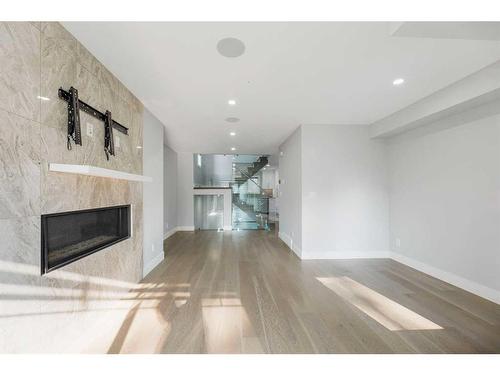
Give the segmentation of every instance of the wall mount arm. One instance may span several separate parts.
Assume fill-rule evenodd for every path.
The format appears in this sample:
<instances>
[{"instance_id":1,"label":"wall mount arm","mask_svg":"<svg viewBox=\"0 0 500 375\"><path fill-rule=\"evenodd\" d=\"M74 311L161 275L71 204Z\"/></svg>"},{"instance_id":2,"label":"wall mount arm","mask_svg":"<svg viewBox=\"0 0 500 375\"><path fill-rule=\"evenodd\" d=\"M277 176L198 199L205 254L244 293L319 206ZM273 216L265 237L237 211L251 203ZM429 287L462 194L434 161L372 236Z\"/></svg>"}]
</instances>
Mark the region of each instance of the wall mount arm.
<instances>
[{"instance_id":1,"label":"wall mount arm","mask_svg":"<svg viewBox=\"0 0 500 375\"><path fill-rule=\"evenodd\" d=\"M71 87L69 91L65 91L62 87L58 91L58 95L60 99L65 100L68 104L68 149L71 149L71 145L70 140L73 139L75 143L81 145L81 138L80 119L79 112L80 110L105 123L105 148L106 154L109 160L108 153L114 156L114 149L112 131L113 128L122 133L128 135L128 128L119 123L111 118L111 113L107 111L103 113L78 98L78 92L75 88Z\"/></svg>"},{"instance_id":2,"label":"wall mount arm","mask_svg":"<svg viewBox=\"0 0 500 375\"><path fill-rule=\"evenodd\" d=\"M72 87L71 87L68 94L69 96L67 101L68 103L67 107L68 109L68 124L67 147L69 149L71 149L71 139L76 143L74 144L82 145L81 135L80 118L79 108L80 108L78 96L78 90Z\"/></svg>"},{"instance_id":3,"label":"wall mount arm","mask_svg":"<svg viewBox=\"0 0 500 375\"><path fill-rule=\"evenodd\" d=\"M106 156L107 160L109 160L109 155L115 155L114 144L114 140L113 136L112 127L113 122L111 113L110 111L106 111L106 117L104 121L104 127L105 125L104 134L104 149Z\"/></svg>"}]
</instances>

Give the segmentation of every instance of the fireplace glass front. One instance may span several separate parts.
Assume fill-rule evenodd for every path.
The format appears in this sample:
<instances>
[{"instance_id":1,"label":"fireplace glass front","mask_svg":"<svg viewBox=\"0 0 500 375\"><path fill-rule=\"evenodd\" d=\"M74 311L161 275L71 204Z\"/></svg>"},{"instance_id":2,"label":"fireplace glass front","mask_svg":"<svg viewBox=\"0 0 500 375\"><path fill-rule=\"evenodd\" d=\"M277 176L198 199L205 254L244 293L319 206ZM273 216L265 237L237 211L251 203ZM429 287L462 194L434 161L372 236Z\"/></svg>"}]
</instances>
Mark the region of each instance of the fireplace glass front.
<instances>
[{"instance_id":1,"label":"fireplace glass front","mask_svg":"<svg viewBox=\"0 0 500 375\"><path fill-rule=\"evenodd\" d=\"M110 246L130 237L130 205L119 206L84 210L42 215L41 222L42 274L61 267Z\"/></svg>"}]
</instances>

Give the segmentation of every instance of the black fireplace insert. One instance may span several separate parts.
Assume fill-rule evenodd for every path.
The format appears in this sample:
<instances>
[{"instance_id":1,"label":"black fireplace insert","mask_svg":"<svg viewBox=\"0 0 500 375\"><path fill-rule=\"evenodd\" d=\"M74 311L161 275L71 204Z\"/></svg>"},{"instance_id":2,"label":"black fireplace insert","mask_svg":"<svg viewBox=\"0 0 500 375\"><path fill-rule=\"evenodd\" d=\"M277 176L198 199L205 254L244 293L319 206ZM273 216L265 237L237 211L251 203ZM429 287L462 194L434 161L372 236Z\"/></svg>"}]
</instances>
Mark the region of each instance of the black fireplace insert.
<instances>
[{"instance_id":1,"label":"black fireplace insert","mask_svg":"<svg viewBox=\"0 0 500 375\"><path fill-rule=\"evenodd\" d=\"M41 215L41 274L47 273L126 239L130 238L131 234L130 205L117 206Z\"/></svg>"}]
</instances>

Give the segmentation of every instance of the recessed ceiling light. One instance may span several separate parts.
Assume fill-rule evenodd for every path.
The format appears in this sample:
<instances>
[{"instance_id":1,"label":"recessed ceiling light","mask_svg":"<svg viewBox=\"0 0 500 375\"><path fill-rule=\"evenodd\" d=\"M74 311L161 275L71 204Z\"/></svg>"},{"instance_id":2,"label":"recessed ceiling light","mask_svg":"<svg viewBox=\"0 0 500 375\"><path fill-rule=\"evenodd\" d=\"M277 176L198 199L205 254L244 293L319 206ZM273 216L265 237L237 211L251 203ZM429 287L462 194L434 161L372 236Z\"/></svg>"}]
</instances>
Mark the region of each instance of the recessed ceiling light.
<instances>
[{"instance_id":1,"label":"recessed ceiling light","mask_svg":"<svg viewBox=\"0 0 500 375\"><path fill-rule=\"evenodd\" d=\"M397 78L399 79L395 79L393 82L393 85L397 86L401 85L406 81L402 78Z\"/></svg>"},{"instance_id":2,"label":"recessed ceiling light","mask_svg":"<svg viewBox=\"0 0 500 375\"><path fill-rule=\"evenodd\" d=\"M225 119L226 122L235 123L239 121L240 121L240 119L235 117L229 117Z\"/></svg>"},{"instance_id":3,"label":"recessed ceiling light","mask_svg":"<svg viewBox=\"0 0 500 375\"><path fill-rule=\"evenodd\" d=\"M236 105L236 100L232 99L230 99L229 101L228 99L228 104L232 106Z\"/></svg>"},{"instance_id":4,"label":"recessed ceiling light","mask_svg":"<svg viewBox=\"0 0 500 375\"><path fill-rule=\"evenodd\" d=\"M230 136L234 136L237 134L234 132L230 132Z\"/></svg>"},{"instance_id":5,"label":"recessed ceiling light","mask_svg":"<svg viewBox=\"0 0 500 375\"><path fill-rule=\"evenodd\" d=\"M231 151L235 151L237 149L235 147L231 147Z\"/></svg>"},{"instance_id":6,"label":"recessed ceiling light","mask_svg":"<svg viewBox=\"0 0 500 375\"><path fill-rule=\"evenodd\" d=\"M218 42L216 47L218 52L225 57L233 58L241 56L245 51L245 44L241 40L234 38L223 38Z\"/></svg>"},{"instance_id":7,"label":"recessed ceiling light","mask_svg":"<svg viewBox=\"0 0 500 375\"><path fill-rule=\"evenodd\" d=\"M37 96L37 98L42 100L43 101L50 101L50 98L42 96Z\"/></svg>"},{"instance_id":8,"label":"recessed ceiling light","mask_svg":"<svg viewBox=\"0 0 500 375\"><path fill-rule=\"evenodd\" d=\"M269 167L270 165L271 164L266 164L266 167Z\"/></svg>"},{"instance_id":9,"label":"recessed ceiling light","mask_svg":"<svg viewBox=\"0 0 500 375\"><path fill-rule=\"evenodd\" d=\"M263 169L264 170L266 170L265 166Z\"/></svg>"},{"instance_id":10,"label":"recessed ceiling light","mask_svg":"<svg viewBox=\"0 0 500 375\"><path fill-rule=\"evenodd\" d=\"M137 149L142 149L142 146L136 146Z\"/></svg>"}]
</instances>

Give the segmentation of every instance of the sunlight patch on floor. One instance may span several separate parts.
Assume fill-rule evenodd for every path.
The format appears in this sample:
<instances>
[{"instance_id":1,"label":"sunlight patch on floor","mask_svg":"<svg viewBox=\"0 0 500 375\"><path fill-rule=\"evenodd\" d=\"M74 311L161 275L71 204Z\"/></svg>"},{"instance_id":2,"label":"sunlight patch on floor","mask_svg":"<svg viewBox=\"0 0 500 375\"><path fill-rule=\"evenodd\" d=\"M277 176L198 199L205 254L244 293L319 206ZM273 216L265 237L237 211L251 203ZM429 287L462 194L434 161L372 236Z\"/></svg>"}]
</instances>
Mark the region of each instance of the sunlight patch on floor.
<instances>
[{"instance_id":1,"label":"sunlight patch on floor","mask_svg":"<svg viewBox=\"0 0 500 375\"><path fill-rule=\"evenodd\" d=\"M166 302L166 306L173 301L175 302L179 297L186 302L190 297L190 292L174 291L168 291L158 292L158 288L152 287L145 289L136 296L135 305L124 314L114 316L106 322L107 328L103 328L103 332L92 344L86 352L131 353L160 353L171 331L171 323L165 318L160 306L162 302ZM108 349L103 350L104 346Z\"/></svg>"},{"instance_id":2,"label":"sunlight patch on floor","mask_svg":"<svg viewBox=\"0 0 500 375\"><path fill-rule=\"evenodd\" d=\"M355 281L348 277L317 277L316 279L325 286L375 320L391 331L414 330L430 330L443 329L442 327L403 306L367 287Z\"/></svg>"},{"instance_id":3,"label":"sunlight patch on floor","mask_svg":"<svg viewBox=\"0 0 500 375\"><path fill-rule=\"evenodd\" d=\"M43 283L0 283L0 336L22 335L26 337L32 336L33 324L37 326L36 338L25 341L35 343L50 336L51 340L59 341L58 352L75 352L98 353L108 352L137 353L154 353L161 352L171 330L171 324L164 317L164 309L173 301L179 309L191 298L190 283L136 283L102 277L90 276L62 270L55 270L43 276ZM40 276L40 267L35 265L0 260L0 272L27 278L32 277L37 281ZM21 333L18 327L25 327ZM15 331L9 327L17 327ZM61 343L67 339L66 345Z\"/></svg>"},{"instance_id":4,"label":"sunlight patch on floor","mask_svg":"<svg viewBox=\"0 0 500 375\"><path fill-rule=\"evenodd\" d=\"M238 298L202 298L202 313L207 353L240 353L245 350L257 353L262 353L262 348L252 326L245 309Z\"/></svg>"},{"instance_id":5,"label":"sunlight patch on floor","mask_svg":"<svg viewBox=\"0 0 500 375\"><path fill-rule=\"evenodd\" d=\"M174 302L174 303L177 308L181 308L183 306L187 303L187 300L185 299L176 299Z\"/></svg>"}]
</instances>

